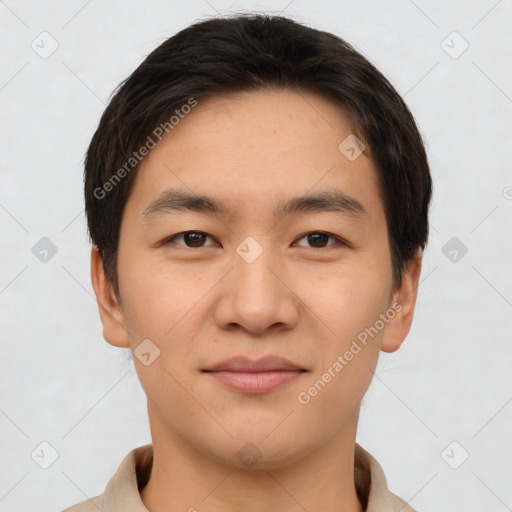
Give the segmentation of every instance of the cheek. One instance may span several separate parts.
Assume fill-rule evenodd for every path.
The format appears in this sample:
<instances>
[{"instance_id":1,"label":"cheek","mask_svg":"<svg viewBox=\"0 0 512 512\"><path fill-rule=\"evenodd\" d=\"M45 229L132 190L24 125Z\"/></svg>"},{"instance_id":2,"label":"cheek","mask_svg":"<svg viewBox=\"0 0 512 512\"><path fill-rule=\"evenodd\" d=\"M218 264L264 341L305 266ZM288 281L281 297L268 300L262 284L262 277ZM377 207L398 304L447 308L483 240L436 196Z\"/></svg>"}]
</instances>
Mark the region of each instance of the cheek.
<instances>
[{"instance_id":1,"label":"cheek","mask_svg":"<svg viewBox=\"0 0 512 512\"><path fill-rule=\"evenodd\" d=\"M203 287L198 280L177 271L176 265L167 266L155 263L150 259L143 255L138 256L134 253L131 257L119 262L119 272L125 317L130 333L133 333L134 342L138 342L135 338L140 336L158 339L163 339L168 332L184 318L198 300Z\"/></svg>"},{"instance_id":2,"label":"cheek","mask_svg":"<svg viewBox=\"0 0 512 512\"><path fill-rule=\"evenodd\" d=\"M325 409L322 414L334 420L341 414L356 407L368 388L376 366L380 350L380 342L385 326L380 319L382 314L386 312L390 281L384 273L386 268L368 264L360 267L354 266L344 268L338 273L334 273L329 280L322 281L322 288L313 293L303 290L309 307L321 321L317 327L326 335L318 337L316 358L318 363L312 376L310 394L306 388L306 399L311 398L311 411ZM334 404L331 409L329 403Z\"/></svg>"},{"instance_id":3,"label":"cheek","mask_svg":"<svg viewBox=\"0 0 512 512\"><path fill-rule=\"evenodd\" d=\"M123 299L126 327L130 333L132 354L139 380L149 400L154 403L173 404L171 411L179 410L187 405L186 396L181 390L184 385L189 391L193 391L193 383L190 379L195 361L191 354L195 353L198 337L196 327L200 322L190 321L201 312L197 305L201 294L184 287L184 276L177 276L157 271L157 267L140 265L135 268L125 267L122 278L124 294ZM150 352L149 361L138 355Z\"/></svg>"},{"instance_id":4,"label":"cheek","mask_svg":"<svg viewBox=\"0 0 512 512\"><path fill-rule=\"evenodd\" d=\"M197 365L197 358L193 356L198 350L198 346L202 338L198 333L205 324L206 309L208 302L203 298L215 281L178 270L178 265L157 264L149 259L134 255L130 260L126 259L119 267L119 274L122 285L123 309L126 327L130 334L132 351L139 378L144 389L149 390L151 395L162 393L161 382L173 381L171 375L192 387L191 377ZM146 366L137 357L139 345L147 338L155 344L158 357L150 366Z\"/></svg>"},{"instance_id":5,"label":"cheek","mask_svg":"<svg viewBox=\"0 0 512 512\"><path fill-rule=\"evenodd\" d=\"M342 349L344 344L357 336L360 332L374 324L385 311L390 288L390 281L379 268L373 268L369 265L360 266L352 265L330 274L329 279L317 280L314 287L306 286L301 292L309 309L324 323L326 336L338 345L338 349Z\"/></svg>"},{"instance_id":6,"label":"cheek","mask_svg":"<svg viewBox=\"0 0 512 512\"><path fill-rule=\"evenodd\" d=\"M311 377L296 397L307 418L322 418L324 426L330 425L334 426L342 424L357 411L360 403L372 379L380 351L380 339L384 330L371 330L386 308L386 291L372 279L352 279L328 288L325 293L308 304L311 308L322 320L327 329L321 328L327 336L319 336L315 356L317 363Z\"/></svg>"}]
</instances>

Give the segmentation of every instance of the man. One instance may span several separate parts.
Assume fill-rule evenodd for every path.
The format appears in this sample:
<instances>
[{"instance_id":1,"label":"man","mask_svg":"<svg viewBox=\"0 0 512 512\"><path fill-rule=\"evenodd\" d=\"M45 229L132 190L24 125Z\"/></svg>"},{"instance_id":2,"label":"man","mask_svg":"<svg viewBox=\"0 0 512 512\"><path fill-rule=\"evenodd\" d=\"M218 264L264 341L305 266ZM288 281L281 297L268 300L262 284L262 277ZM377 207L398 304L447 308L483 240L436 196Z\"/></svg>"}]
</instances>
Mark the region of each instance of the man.
<instances>
[{"instance_id":1,"label":"man","mask_svg":"<svg viewBox=\"0 0 512 512\"><path fill-rule=\"evenodd\" d=\"M71 511L269 511L412 511L411 507L388 489L380 464L355 441L360 403L372 379L380 351L395 352L410 332L423 253L428 237L428 209L433 188L423 142L410 111L386 79L361 55L340 38L278 16L238 15L197 22L161 44L122 85L105 111L87 153L85 169L85 200L92 245L91 276L107 343L131 349L139 379L147 396L152 443L129 452L103 494L66 510Z\"/></svg>"}]
</instances>

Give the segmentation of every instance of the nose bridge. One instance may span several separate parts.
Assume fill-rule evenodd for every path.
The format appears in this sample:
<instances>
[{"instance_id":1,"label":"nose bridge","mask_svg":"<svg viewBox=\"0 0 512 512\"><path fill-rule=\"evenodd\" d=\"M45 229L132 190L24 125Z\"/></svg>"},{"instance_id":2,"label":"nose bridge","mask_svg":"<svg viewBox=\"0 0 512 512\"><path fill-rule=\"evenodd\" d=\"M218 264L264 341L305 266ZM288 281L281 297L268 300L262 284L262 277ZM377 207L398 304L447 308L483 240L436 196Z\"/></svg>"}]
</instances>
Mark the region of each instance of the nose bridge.
<instances>
[{"instance_id":1,"label":"nose bridge","mask_svg":"<svg viewBox=\"0 0 512 512\"><path fill-rule=\"evenodd\" d=\"M244 298L244 302L248 305L254 302L255 307L260 308L259 302L264 300L267 305L274 301L276 293L279 293L279 285L274 274L270 270L275 264L276 259L269 238L267 238L267 244L262 236L257 238L248 235L236 248L237 257L235 258L233 279L234 283L234 290L237 295Z\"/></svg>"}]
</instances>

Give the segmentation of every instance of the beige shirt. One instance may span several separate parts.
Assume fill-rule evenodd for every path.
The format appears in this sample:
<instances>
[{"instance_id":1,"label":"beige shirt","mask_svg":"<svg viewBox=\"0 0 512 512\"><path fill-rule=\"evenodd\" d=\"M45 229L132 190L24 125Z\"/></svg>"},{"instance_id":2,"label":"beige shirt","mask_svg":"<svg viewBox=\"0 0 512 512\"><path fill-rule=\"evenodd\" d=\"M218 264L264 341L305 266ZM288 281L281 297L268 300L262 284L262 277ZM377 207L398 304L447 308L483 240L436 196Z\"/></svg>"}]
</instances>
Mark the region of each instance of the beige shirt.
<instances>
[{"instance_id":1,"label":"beige shirt","mask_svg":"<svg viewBox=\"0 0 512 512\"><path fill-rule=\"evenodd\" d=\"M153 448L151 443L130 451L108 483L103 494L84 501L64 510L63 512L122 512L148 512L141 499L139 489L143 488L149 480L151 472L153 456ZM355 448L355 484L360 499L365 507L366 512L416 512L406 502L394 494L388 489L386 479L381 467L375 458L356 443Z\"/></svg>"}]
</instances>

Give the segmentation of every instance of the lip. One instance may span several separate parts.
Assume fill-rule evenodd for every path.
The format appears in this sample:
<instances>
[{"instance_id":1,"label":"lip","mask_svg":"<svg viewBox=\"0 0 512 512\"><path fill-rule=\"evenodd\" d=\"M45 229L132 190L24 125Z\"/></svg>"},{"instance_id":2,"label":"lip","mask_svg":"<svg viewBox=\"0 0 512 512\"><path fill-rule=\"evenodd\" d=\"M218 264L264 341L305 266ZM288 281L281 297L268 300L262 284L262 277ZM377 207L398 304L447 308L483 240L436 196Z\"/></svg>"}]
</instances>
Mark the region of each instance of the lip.
<instances>
[{"instance_id":1,"label":"lip","mask_svg":"<svg viewBox=\"0 0 512 512\"><path fill-rule=\"evenodd\" d=\"M270 355L258 359L254 361L247 357L241 356L233 357L220 362L211 367L204 370L210 372L225 371L251 373L275 371L305 370L304 369L288 360L280 357Z\"/></svg>"},{"instance_id":2,"label":"lip","mask_svg":"<svg viewBox=\"0 0 512 512\"><path fill-rule=\"evenodd\" d=\"M225 386L239 391L245 393L264 393L269 392L297 378L307 371L307 370L283 358L274 356L266 356L254 361L246 357L234 357L223 361L203 371Z\"/></svg>"}]
</instances>

